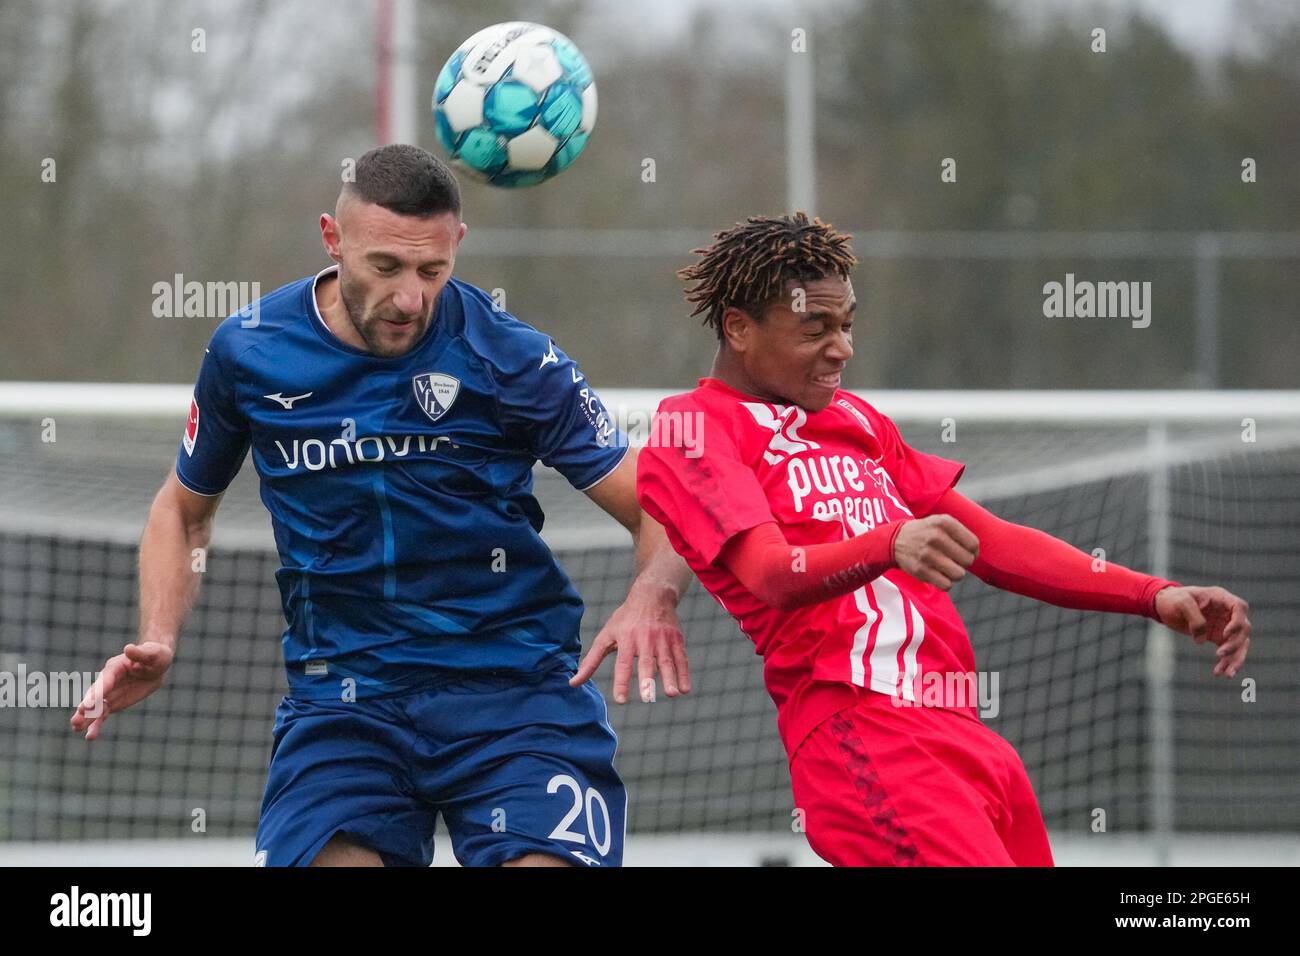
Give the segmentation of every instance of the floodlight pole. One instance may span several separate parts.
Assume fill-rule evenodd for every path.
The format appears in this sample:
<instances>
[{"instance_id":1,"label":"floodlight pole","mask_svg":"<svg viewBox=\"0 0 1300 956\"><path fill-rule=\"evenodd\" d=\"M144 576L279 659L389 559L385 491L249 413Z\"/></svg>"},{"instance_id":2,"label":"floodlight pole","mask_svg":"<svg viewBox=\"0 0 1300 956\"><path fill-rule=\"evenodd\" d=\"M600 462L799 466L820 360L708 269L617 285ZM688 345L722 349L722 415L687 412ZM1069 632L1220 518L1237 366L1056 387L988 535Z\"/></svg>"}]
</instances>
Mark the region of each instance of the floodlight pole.
<instances>
[{"instance_id":1,"label":"floodlight pole","mask_svg":"<svg viewBox=\"0 0 1300 956\"><path fill-rule=\"evenodd\" d=\"M375 0L376 89L375 102L375 142L381 145L397 142L414 144L418 137L418 88L416 25L416 8L414 0Z\"/></svg>"},{"instance_id":2,"label":"floodlight pole","mask_svg":"<svg viewBox=\"0 0 1300 956\"><path fill-rule=\"evenodd\" d=\"M811 37L802 5L797 4L793 7L803 25L793 29L785 39L784 55L786 59L785 84L787 185L787 213L803 210L813 217L816 203L815 110L814 72L812 62ZM796 38L795 29L803 32Z\"/></svg>"}]
</instances>

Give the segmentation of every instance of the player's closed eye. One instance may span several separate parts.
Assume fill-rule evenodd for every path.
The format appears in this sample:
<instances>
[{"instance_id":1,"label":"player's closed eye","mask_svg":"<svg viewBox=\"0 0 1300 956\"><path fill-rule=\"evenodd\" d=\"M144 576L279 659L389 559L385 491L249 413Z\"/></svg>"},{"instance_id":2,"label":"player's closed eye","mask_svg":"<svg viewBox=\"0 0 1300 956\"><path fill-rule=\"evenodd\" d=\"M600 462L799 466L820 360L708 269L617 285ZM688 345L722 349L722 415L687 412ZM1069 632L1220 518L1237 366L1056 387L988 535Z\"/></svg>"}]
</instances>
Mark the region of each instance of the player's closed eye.
<instances>
[{"instance_id":1,"label":"player's closed eye","mask_svg":"<svg viewBox=\"0 0 1300 956\"><path fill-rule=\"evenodd\" d=\"M398 267L395 265L390 266L376 267L376 272L383 276L389 276L393 275L398 271Z\"/></svg>"},{"instance_id":2,"label":"player's closed eye","mask_svg":"<svg viewBox=\"0 0 1300 956\"><path fill-rule=\"evenodd\" d=\"M819 337L825 333L826 329L819 329L805 334L805 338L811 340ZM841 328L845 335L851 335L851 325L846 325Z\"/></svg>"}]
</instances>

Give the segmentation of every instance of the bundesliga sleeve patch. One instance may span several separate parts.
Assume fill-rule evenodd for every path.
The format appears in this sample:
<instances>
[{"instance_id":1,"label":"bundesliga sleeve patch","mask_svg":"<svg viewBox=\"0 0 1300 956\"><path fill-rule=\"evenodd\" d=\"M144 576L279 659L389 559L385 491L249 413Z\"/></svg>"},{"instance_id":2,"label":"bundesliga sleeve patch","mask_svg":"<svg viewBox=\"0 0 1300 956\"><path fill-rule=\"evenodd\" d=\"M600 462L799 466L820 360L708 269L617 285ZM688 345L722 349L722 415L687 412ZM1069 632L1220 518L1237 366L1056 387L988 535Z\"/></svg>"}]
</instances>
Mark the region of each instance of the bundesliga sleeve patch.
<instances>
[{"instance_id":1,"label":"bundesliga sleeve patch","mask_svg":"<svg viewBox=\"0 0 1300 956\"><path fill-rule=\"evenodd\" d=\"M188 456L192 456L198 432L199 408L196 398L192 397L189 417L183 438L183 445Z\"/></svg>"}]
</instances>

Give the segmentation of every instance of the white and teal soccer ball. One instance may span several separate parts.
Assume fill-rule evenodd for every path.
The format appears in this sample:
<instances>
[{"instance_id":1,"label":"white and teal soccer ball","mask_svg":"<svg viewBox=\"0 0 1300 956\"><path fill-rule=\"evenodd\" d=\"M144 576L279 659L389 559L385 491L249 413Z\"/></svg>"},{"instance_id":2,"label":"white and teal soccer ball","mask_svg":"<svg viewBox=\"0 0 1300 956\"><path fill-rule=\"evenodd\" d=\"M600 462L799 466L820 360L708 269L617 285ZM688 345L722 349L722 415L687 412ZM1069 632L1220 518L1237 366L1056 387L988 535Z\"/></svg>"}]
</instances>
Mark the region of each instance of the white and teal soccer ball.
<instances>
[{"instance_id":1,"label":"white and teal soccer ball","mask_svg":"<svg viewBox=\"0 0 1300 956\"><path fill-rule=\"evenodd\" d=\"M596 89L590 69L577 47L563 35L547 27L529 22L506 22L478 31L456 50L443 67L434 86L433 110L438 138L455 167L497 186L514 187L538 184L568 167L584 149L595 122L597 108Z\"/></svg>"}]
</instances>

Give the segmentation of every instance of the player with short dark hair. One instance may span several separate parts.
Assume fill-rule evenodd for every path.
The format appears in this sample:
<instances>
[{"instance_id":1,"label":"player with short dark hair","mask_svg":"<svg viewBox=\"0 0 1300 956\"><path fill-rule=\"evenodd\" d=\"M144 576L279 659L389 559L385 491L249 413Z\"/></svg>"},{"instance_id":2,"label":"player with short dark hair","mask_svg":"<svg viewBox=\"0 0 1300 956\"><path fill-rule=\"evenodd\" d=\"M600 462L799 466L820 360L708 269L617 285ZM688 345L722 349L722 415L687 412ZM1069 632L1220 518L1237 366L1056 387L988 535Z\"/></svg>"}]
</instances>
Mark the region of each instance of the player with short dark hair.
<instances>
[{"instance_id":1,"label":"player with short dark hair","mask_svg":"<svg viewBox=\"0 0 1300 956\"><path fill-rule=\"evenodd\" d=\"M341 193L348 197L381 207L402 216L425 218L443 213L461 214L461 202L459 186L451 170L442 162L425 150L406 144L394 144L370 150L357 161L352 180L344 184Z\"/></svg>"},{"instance_id":2,"label":"player with short dark hair","mask_svg":"<svg viewBox=\"0 0 1300 956\"><path fill-rule=\"evenodd\" d=\"M680 276L695 283L686 295L720 338L712 372L694 391L663 400L639 464L637 495L702 582L757 645L789 762L794 795L812 849L831 863L854 865L1052 865L1047 835L1028 776L1012 746L982 723L972 695L946 693L972 687L976 663L965 627L946 592L969 571L992 585L1066 607L1146 615L1219 648L1214 674L1232 678L1246 656L1250 632L1246 603L1220 587L1187 587L1108 563L1105 573L1094 573L1090 556L1043 532L1002 520L953 490L964 465L909 448L890 419L838 385L851 356L855 310L850 237L803 215L754 218L721 233ZM690 446L672 437L672 423L699 416Z\"/></svg>"},{"instance_id":3,"label":"player with short dark hair","mask_svg":"<svg viewBox=\"0 0 1300 956\"><path fill-rule=\"evenodd\" d=\"M575 362L542 333L502 310L487 292L451 277L464 226L456 180L442 162L416 147L396 145L368 151L320 224L324 247L335 265L279 289L221 323L205 351L176 465L153 504L140 548L141 639L110 660L72 719L73 727L95 740L107 718L159 688L199 585L190 553L207 545L217 505L251 448L282 563L277 573L287 625L282 638L289 691L276 712L271 760L256 841L257 860L267 865L429 865L436 813L443 814L457 858L466 865L620 865L627 793L612 763L616 743L603 698L590 681L576 679L582 599L540 536L544 516L533 494L533 465L545 462L630 530L636 542L637 572L627 599L605 625L587 662L616 648L615 696L624 701L633 658L638 656L643 686L659 668L669 697L690 690L689 671L674 607L690 573L635 501L635 454Z\"/></svg>"}]
</instances>

